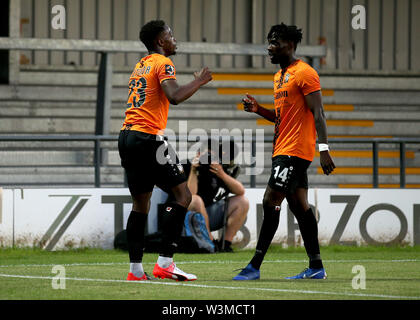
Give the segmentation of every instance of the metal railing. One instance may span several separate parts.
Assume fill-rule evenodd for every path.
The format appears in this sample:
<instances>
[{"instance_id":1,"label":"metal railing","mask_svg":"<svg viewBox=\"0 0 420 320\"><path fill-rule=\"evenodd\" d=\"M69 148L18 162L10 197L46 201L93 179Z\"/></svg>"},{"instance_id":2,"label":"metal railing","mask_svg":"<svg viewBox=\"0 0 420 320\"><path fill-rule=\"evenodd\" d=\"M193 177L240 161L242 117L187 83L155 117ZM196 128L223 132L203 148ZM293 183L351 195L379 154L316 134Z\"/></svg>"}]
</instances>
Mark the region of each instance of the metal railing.
<instances>
[{"instance_id":1,"label":"metal railing","mask_svg":"<svg viewBox=\"0 0 420 320\"><path fill-rule=\"evenodd\" d=\"M372 148L372 166L373 170L372 177L372 184L374 188L379 188L379 144L398 144L400 153L400 188L406 188L406 144L420 143L420 138L414 137L406 137L404 138L360 138L356 139L352 138L347 138L343 139L333 138L329 139L329 143L356 143L371 144Z\"/></svg>"},{"instance_id":2,"label":"metal railing","mask_svg":"<svg viewBox=\"0 0 420 320\"><path fill-rule=\"evenodd\" d=\"M136 53L147 52L145 47L140 41L102 40L68 39L50 39L28 38L12 38L0 37L0 49L9 50L36 50L59 51L79 51L109 53ZM240 44L234 43L189 42L177 42L177 54L206 54L229 55L242 55L263 56L267 55L267 45L247 43ZM319 59L326 56L326 47L323 45L299 45L296 52L298 56L306 57L310 59L312 63L318 65Z\"/></svg>"},{"instance_id":3,"label":"metal railing","mask_svg":"<svg viewBox=\"0 0 420 320\"><path fill-rule=\"evenodd\" d=\"M407 138L332 138L328 140L330 144L342 143L347 144L347 143L370 144L372 148L372 169L373 167L372 182L373 188L379 188L379 144L398 144L400 152L400 188L406 188L406 145L416 143L420 144L420 138L405 137ZM100 170L102 165L101 160L101 156L102 148L101 143L107 141L117 141L119 136L113 135L70 135L66 136L60 135L34 135L30 136L26 135L0 135L0 142L11 141L64 141L68 142L73 141L89 141L94 142L94 159L93 163L94 167L94 187L101 187L101 174ZM186 136L178 136L174 137L170 136L168 141L178 141L197 142L197 139L190 139ZM242 142L251 142L251 154L254 160L256 153L256 140L254 135L251 141L243 138ZM256 188L256 175L250 175L250 188ZM272 137L264 136L264 143L272 142ZM248 167L256 167L256 161L253 161Z\"/></svg>"}]
</instances>

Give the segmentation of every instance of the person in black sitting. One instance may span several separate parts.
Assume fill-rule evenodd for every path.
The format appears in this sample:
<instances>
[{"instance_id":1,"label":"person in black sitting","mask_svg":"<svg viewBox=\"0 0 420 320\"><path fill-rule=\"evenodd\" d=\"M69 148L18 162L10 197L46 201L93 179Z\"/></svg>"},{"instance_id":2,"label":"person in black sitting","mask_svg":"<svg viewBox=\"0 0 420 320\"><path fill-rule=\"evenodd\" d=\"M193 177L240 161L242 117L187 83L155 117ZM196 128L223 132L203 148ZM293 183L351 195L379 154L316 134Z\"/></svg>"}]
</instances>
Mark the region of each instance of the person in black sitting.
<instances>
[{"instance_id":1,"label":"person in black sitting","mask_svg":"<svg viewBox=\"0 0 420 320\"><path fill-rule=\"evenodd\" d=\"M241 182L236 179L240 171L240 167L233 162L237 153L237 147L233 140L224 142L220 142L209 139L201 148L192 162L184 165L184 170L188 178L188 186L192 195L192 200L187 210L199 212L204 216L209 234L210 238L215 245L217 251L231 252L233 251L231 246L233 238L245 222L249 207L249 202L245 195L245 189ZM225 223L225 210L226 212L226 225L224 239L224 243L213 238L211 232L219 229L223 227ZM219 154L211 150L212 145L219 147ZM227 142L230 146L225 148Z\"/></svg>"}]
</instances>

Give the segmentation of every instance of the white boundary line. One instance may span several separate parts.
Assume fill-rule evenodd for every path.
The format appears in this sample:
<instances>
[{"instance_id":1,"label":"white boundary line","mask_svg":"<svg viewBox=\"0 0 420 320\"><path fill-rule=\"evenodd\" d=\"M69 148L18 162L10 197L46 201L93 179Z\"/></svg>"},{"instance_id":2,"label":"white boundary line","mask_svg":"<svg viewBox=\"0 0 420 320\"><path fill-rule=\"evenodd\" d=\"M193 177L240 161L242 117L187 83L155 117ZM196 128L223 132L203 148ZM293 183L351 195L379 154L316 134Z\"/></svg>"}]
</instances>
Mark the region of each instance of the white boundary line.
<instances>
[{"instance_id":1,"label":"white boundary line","mask_svg":"<svg viewBox=\"0 0 420 320\"><path fill-rule=\"evenodd\" d=\"M53 266L57 265L70 266L98 266L121 265L128 265L128 262L112 262L106 263L75 263L65 264L61 263L49 264L26 264L4 265L0 265L0 268L21 267L34 267ZM381 259L361 259L359 260L356 259L352 260L323 260L324 263L380 263L387 262L392 263L415 262L420 262L420 259L393 259L389 260ZM242 264L246 264L250 261L217 260L213 260L211 261L180 261L176 262L177 265L188 264L235 264L233 263ZM303 263L308 261L304 259L299 260L271 260L265 261L262 263ZM143 264L155 264L155 262L143 262Z\"/></svg>"},{"instance_id":2,"label":"white boundary line","mask_svg":"<svg viewBox=\"0 0 420 320\"><path fill-rule=\"evenodd\" d=\"M133 281L109 279L76 278L67 277L63 279L69 280L80 281L102 282L146 284L159 285L177 286L201 288L214 289L246 290L253 291L261 291L290 293L311 294L316 294L340 296L357 297L365 297L389 299L420 299L420 296L399 296L391 295L371 294L340 292L319 291L311 290L282 289L250 287L217 286L182 283L176 283L153 281ZM0 274L0 277L30 279L52 280L57 277L45 276L28 276L22 275Z\"/></svg>"}]
</instances>

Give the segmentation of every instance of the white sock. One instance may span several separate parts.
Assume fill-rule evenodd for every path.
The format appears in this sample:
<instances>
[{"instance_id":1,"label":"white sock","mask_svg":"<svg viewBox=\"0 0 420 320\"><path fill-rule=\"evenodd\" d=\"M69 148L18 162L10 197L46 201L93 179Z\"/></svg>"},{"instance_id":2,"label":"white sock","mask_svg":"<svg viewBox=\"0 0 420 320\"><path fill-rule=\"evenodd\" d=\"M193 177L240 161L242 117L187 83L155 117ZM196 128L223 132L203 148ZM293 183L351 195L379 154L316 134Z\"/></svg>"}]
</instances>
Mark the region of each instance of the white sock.
<instances>
[{"instance_id":1,"label":"white sock","mask_svg":"<svg viewBox=\"0 0 420 320\"><path fill-rule=\"evenodd\" d=\"M159 256L157 261L158 265L162 268L168 268L171 264L173 262L173 258L166 257L160 256Z\"/></svg>"},{"instance_id":2,"label":"white sock","mask_svg":"<svg viewBox=\"0 0 420 320\"><path fill-rule=\"evenodd\" d=\"M130 272L134 274L134 276L141 278L144 274L144 272L143 268L142 263L130 263Z\"/></svg>"}]
</instances>

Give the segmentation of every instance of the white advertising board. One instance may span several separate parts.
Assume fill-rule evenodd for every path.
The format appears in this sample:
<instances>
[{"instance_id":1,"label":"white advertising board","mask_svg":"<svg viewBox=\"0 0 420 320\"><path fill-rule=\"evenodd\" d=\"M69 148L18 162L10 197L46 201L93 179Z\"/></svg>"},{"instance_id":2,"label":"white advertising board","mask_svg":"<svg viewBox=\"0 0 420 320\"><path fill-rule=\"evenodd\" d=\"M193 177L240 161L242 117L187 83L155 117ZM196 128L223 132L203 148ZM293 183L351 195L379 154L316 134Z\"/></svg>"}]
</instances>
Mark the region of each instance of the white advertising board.
<instances>
[{"instance_id":1,"label":"white advertising board","mask_svg":"<svg viewBox=\"0 0 420 320\"><path fill-rule=\"evenodd\" d=\"M318 219L319 237L321 244L378 244L397 243L420 244L420 190L386 189L309 189L308 194L308 199L311 206ZM241 232L237 237L246 239L239 239L250 248L255 247L258 233L261 227L263 216L262 202L264 190L260 189L246 189L246 195L250 201L250 209L247 220ZM298 226L296 221L287 207L287 200L282 205L280 223L273 242L281 242L289 245L302 244Z\"/></svg>"},{"instance_id":2,"label":"white advertising board","mask_svg":"<svg viewBox=\"0 0 420 320\"><path fill-rule=\"evenodd\" d=\"M14 230L15 238L13 243L17 246L28 246L39 245L48 250L86 246L93 247L112 248L115 235L125 228L132 202L128 189L121 188L115 189L93 188L91 189L16 189L14 193ZM158 203L163 201L161 192L153 192L152 202L157 205L151 206L148 224L152 232L156 231L157 219L156 209Z\"/></svg>"},{"instance_id":3,"label":"white advertising board","mask_svg":"<svg viewBox=\"0 0 420 320\"><path fill-rule=\"evenodd\" d=\"M127 219L131 209L131 199L128 189L123 188L109 189L3 189L0 223L0 245L30 246L37 245L49 250L86 246L91 247L112 248L115 235L125 228ZM420 244L420 190L384 189L309 189L308 200L318 218L319 237L321 244L374 244L397 243ZM246 222L233 241L240 247L255 248L263 218L262 202L264 189L246 189L246 195L251 203ZM295 220L284 200L282 207L279 227L272 242L288 245L302 245L299 229ZM148 225L148 233L154 233L157 229L157 205L166 199L166 195L156 188L152 197Z\"/></svg>"}]
</instances>

